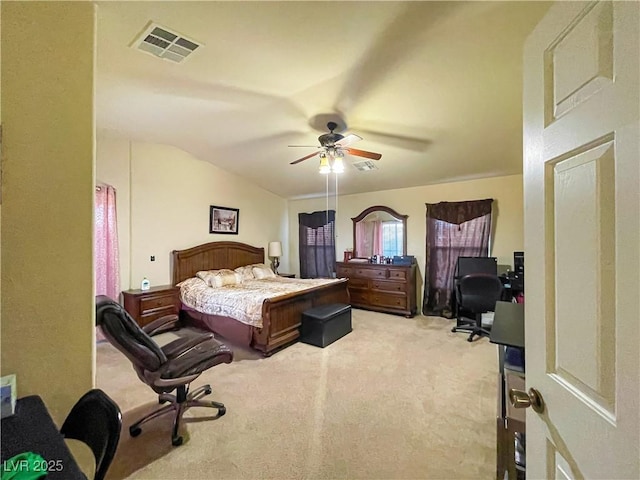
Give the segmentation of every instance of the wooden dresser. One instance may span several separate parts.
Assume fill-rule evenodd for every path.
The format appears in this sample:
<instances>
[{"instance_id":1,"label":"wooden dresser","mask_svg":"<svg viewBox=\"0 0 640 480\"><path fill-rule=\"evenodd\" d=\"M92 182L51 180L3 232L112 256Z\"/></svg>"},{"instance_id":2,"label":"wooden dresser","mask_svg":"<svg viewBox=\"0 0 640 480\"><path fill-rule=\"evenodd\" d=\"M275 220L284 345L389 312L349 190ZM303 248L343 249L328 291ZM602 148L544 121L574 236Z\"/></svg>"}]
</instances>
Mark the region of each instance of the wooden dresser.
<instances>
[{"instance_id":1,"label":"wooden dresser","mask_svg":"<svg viewBox=\"0 0 640 480\"><path fill-rule=\"evenodd\" d=\"M143 326L160 317L171 314L179 314L180 305L179 288L169 285L152 287L148 290L135 289L122 292L124 308L139 325Z\"/></svg>"},{"instance_id":2,"label":"wooden dresser","mask_svg":"<svg viewBox=\"0 0 640 480\"><path fill-rule=\"evenodd\" d=\"M404 315L408 317L415 315L417 311L416 288L416 265L405 266L386 264L350 263L337 262L337 277L349 279L348 286L352 306L371 310Z\"/></svg>"}]
</instances>

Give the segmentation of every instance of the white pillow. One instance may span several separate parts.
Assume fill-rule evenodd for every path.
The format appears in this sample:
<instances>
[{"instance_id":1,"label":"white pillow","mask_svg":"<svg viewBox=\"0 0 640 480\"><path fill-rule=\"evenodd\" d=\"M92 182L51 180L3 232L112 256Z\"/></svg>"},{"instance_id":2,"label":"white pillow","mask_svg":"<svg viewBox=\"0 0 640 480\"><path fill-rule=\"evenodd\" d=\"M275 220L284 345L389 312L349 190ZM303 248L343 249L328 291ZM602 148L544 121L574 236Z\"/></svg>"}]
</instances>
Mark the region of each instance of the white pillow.
<instances>
[{"instance_id":1,"label":"white pillow","mask_svg":"<svg viewBox=\"0 0 640 480\"><path fill-rule=\"evenodd\" d=\"M255 278L253 272L252 267L253 269L253 265L249 265L245 266L237 267L234 271L240 275L241 277L241 281L254 279Z\"/></svg>"},{"instance_id":2,"label":"white pillow","mask_svg":"<svg viewBox=\"0 0 640 480\"><path fill-rule=\"evenodd\" d=\"M253 266L253 274L256 279L274 278L277 275L270 268L263 264Z\"/></svg>"}]
</instances>

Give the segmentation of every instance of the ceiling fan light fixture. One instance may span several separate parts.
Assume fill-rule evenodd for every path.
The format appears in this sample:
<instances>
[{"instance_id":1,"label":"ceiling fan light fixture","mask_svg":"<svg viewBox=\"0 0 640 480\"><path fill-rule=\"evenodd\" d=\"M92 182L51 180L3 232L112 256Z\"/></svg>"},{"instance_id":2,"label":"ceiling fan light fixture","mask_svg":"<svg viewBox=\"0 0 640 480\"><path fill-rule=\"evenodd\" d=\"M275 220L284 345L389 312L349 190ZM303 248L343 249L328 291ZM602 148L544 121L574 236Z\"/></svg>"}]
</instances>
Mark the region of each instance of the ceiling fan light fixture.
<instances>
[{"instance_id":1,"label":"ceiling fan light fixture","mask_svg":"<svg viewBox=\"0 0 640 480\"><path fill-rule=\"evenodd\" d=\"M289 163L294 165L311 158L319 155L320 159L320 173L325 174L332 172L340 173L344 171L344 163L343 158L345 153L355 156L378 160L383 156L381 154L357 149L350 147L351 144L363 139L357 135L351 133L346 136L333 132L337 125L335 122L330 122L326 125L330 132L319 136L318 140L320 144L318 152L309 154ZM290 147L303 145L289 145Z\"/></svg>"},{"instance_id":2,"label":"ceiling fan light fixture","mask_svg":"<svg viewBox=\"0 0 640 480\"><path fill-rule=\"evenodd\" d=\"M341 152L335 156L333 162L332 169L334 173L343 173L344 171L344 166L343 155Z\"/></svg>"},{"instance_id":3,"label":"ceiling fan light fixture","mask_svg":"<svg viewBox=\"0 0 640 480\"><path fill-rule=\"evenodd\" d=\"M324 174L328 174L331 172L331 168L329 164L329 162L326 155L320 155L320 160L319 173Z\"/></svg>"}]
</instances>

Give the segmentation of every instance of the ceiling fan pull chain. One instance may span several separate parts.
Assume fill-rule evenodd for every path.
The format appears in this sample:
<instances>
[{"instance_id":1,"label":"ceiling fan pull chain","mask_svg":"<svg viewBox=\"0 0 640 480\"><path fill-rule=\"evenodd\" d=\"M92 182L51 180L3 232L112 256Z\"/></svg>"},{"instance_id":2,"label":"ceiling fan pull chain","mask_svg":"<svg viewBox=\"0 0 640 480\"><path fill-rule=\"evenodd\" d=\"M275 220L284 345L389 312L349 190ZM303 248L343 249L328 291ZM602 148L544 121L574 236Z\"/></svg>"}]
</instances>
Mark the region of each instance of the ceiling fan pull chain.
<instances>
[{"instance_id":1,"label":"ceiling fan pull chain","mask_svg":"<svg viewBox=\"0 0 640 480\"><path fill-rule=\"evenodd\" d=\"M335 177L335 216L336 220L334 223L334 244L337 239L338 235L337 234L337 229L338 207L338 177L339 177L338 173L334 173Z\"/></svg>"}]
</instances>

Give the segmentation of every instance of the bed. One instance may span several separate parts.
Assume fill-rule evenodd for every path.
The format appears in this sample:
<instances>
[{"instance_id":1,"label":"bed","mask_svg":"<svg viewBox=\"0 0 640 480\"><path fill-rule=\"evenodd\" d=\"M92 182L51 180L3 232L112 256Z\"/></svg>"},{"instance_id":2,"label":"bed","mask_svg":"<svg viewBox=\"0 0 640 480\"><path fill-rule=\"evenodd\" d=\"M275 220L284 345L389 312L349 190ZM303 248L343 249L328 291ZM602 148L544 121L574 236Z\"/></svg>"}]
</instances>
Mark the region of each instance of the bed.
<instances>
[{"instance_id":1,"label":"bed","mask_svg":"<svg viewBox=\"0 0 640 480\"><path fill-rule=\"evenodd\" d=\"M286 294L263 300L261 327L251 326L230 317L203 313L182 304L181 317L189 324L212 331L233 342L245 345L267 356L289 345L298 339L302 312L315 306L333 303L349 303L349 296L347 288L347 279L339 279L332 283L316 286L304 291ZM198 271L225 269L235 269L242 266L265 262L264 249L237 242L212 242L182 250L172 251L172 283L176 285L195 276Z\"/></svg>"}]
</instances>

